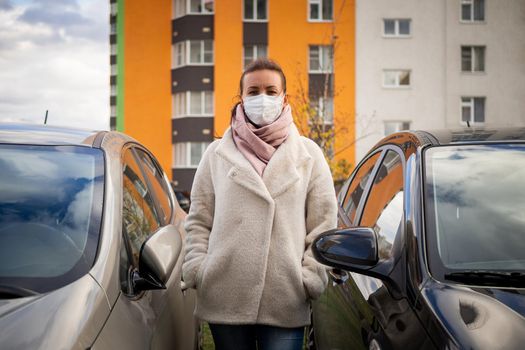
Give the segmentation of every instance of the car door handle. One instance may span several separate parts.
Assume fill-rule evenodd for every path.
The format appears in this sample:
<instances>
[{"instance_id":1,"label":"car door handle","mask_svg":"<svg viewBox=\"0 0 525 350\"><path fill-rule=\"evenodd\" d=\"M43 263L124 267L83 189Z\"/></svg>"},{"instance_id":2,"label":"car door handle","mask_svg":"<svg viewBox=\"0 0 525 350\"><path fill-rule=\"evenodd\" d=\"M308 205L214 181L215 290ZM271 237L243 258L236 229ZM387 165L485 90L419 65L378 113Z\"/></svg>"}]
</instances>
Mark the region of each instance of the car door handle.
<instances>
[{"instance_id":1,"label":"car door handle","mask_svg":"<svg viewBox=\"0 0 525 350\"><path fill-rule=\"evenodd\" d=\"M349 276L348 272L337 268L335 268L330 270L329 269L329 274L332 276L333 280L333 284L334 286L338 284L343 284L348 280Z\"/></svg>"}]
</instances>

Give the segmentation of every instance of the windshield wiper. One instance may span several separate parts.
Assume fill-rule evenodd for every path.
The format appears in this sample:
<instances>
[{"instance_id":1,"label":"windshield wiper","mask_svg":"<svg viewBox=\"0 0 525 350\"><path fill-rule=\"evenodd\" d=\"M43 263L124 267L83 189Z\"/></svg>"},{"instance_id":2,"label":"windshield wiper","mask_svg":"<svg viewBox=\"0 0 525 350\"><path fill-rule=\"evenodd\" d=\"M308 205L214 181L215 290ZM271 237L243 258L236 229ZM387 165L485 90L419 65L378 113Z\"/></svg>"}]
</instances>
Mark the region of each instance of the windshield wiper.
<instances>
[{"instance_id":1,"label":"windshield wiper","mask_svg":"<svg viewBox=\"0 0 525 350\"><path fill-rule=\"evenodd\" d=\"M479 283L483 285L498 286L508 286L521 288L525 287L525 273L514 271L502 271L480 270L466 270L468 271L455 272L443 275L445 279L458 282L462 282Z\"/></svg>"},{"instance_id":2,"label":"windshield wiper","mask_svg":"<svg viewBox=\"0 0 525 350\"><path fill-rule=\"evenodd\" d=\"M39 293L33 290L13 285L6 285L0 284L0 299L10 299L38 295Z\"/></svg>"}]
</instances>

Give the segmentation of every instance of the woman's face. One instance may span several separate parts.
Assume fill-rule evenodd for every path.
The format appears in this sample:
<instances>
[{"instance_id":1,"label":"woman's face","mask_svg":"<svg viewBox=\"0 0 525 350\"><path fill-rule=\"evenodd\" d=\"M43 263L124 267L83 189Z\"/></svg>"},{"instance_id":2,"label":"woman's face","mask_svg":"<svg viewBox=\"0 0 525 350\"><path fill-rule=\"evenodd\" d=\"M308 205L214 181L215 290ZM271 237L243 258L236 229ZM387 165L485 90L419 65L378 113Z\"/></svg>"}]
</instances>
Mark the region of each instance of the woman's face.
<instances>
[{"instance_id":1,"label":"woman's face","mask_svg":"<svg viewBox=\"0 0 525 350\"><path fill-rule=\"evenodd\" d=\"M244 98L250 96L255 96L263 93L270 96L277 96L283 93L282 81L279 73L275 71L269 70L259 70L253 72L247 73L244 77L243 85L243 89L241 97Z\"/></svg>"}]
</instances>

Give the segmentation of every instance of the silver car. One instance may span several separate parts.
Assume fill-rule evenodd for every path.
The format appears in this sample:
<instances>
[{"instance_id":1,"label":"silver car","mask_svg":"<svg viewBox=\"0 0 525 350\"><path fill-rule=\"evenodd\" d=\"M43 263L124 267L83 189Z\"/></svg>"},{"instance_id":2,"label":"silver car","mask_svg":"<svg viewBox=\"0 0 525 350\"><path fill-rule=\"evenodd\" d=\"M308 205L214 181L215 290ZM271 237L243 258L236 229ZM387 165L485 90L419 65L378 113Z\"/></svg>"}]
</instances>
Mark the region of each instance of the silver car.
<instances>
[{"instance_id":1,"label":"silver car","mask_svg":"<svg viewBox=\"0 0 525 350\"><path fill-rule=\"evenodd\" d=\"M194 349L198 347L198 323L193 314L195 295L191 290L181 291L181 271L184 236L183 222L185 214L178 205L167 178L152 154L135 140L121 133L102 131L96 132L47 126L12 124L0 124L0 349Z\"/></svg>"}]
</instances>

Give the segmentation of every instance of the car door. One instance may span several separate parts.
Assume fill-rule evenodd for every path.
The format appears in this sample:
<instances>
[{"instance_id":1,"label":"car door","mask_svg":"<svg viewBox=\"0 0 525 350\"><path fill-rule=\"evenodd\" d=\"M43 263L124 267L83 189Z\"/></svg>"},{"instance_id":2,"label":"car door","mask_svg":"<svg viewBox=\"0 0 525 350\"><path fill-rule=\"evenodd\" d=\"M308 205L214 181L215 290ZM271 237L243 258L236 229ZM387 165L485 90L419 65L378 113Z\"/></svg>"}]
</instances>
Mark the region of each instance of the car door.
<instances>
[{"instance_id":1,"label":"car door","mask_svg":"<svg viewBox=\"0 0 525 350\"><path fill-rule=\"evenodd\" d=\"M316 345L318 349L360 349L364 348L361 332L363 319L367 318L368 313L363 314L363 308L359 304L367 304L355 281L366 286L366 281L359 274L352 274L353 278L348 279L348 275L346 272L330 268L328 285L326 290L320 298L313 303L313 325ZM361 200L367 189L381 158L382 151L377 151L363 160L343 186L338 196L339 209L338 220L339 229L355 225L360 207ZM376 281L377 285L382 282Z\"/></svg>"},{"instance_id":2,"label":"car door","mask_svg":"<svg viewBox=\"0 0 525 350\"><path fill-rule=\"evenodd\" d=\"M174 202L163 176L162 170L155 160L144 150L135 145L124 148L122 158L122 240L120 252L120 278L121 292L113 308L110 316L97 342L97 348L157 349L172 348L192 348L194 340L192 336L195 331L194 324L187 319L186 325L181 325L180 315L188 315L188 310L184 309L184 297L180 289L180 272L182 261L181 255L170 278L166 284L167 289L142 291L134 290L132 281L134 273L139 267L140 250L144 242L161 228L172 224Z\"/></svg>"}]
</instances>

